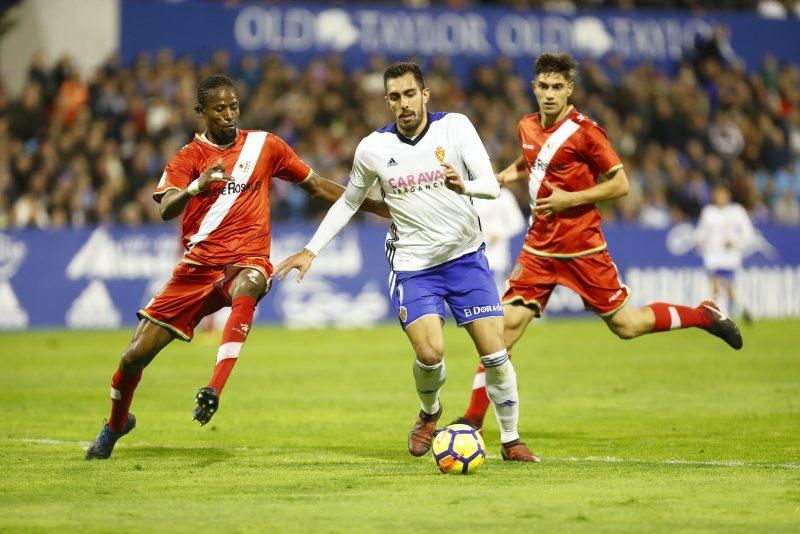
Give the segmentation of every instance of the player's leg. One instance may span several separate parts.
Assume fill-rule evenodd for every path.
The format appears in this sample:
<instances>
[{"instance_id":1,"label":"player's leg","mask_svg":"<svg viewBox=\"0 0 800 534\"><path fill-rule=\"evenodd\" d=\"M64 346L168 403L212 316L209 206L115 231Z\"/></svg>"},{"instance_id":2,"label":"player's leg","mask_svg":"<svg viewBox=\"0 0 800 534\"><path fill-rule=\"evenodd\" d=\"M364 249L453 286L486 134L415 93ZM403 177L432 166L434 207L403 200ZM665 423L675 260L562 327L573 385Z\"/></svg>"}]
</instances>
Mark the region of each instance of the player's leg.
<instances>
[{"instance_id":1,"label":"player's leg","mask_svg":"<svg viewBox=\"0 0 800 534\"><path fill-rule=\"evenodd\" d=\"M446 379L446 368L443 360L444 350L444 338L442 328L445 309L443 298L447 281L442 272L442 265L420 271L392 273L390 294L392 306L415 352L415 359L412 369L416 390L420 401L420 410L408 436L408 449L413 456L422 456L430 450L436 425L442 411L439 399L439 393Z\"/></svg>"},{"instance_id":2,"label":"player's leg","mask_svg":"<svg viewBox=\"0 0 800 534\"><path fill-rule=\"evenodd\" d=\"M734 317L738 317L740 314L735 297L734 285L732 278L721 278L720 283L727 299L727 314Z\"/></svg>"},{"instance_id":3,"label":"player's leg","mask_svg":"<svg viewBox=\"0 0 800 534\"><path fill-rule=\"evenodd\" d=\"M219 398L237 360L252 325L257 301L268 289L268 283L263 271L255 268L243 268L233 272L228 283L224 283L222 289L230 294L231 312L223 328L221 341L217 354L215 367L208 385L199 390L195 399L197 405L192 419L199 421L201 425L207 424L219 408Z\"/></svg>"},{"instance_id":4,"label":"player's leg","mask_svg":"<svg viewBox=\"0 0 800 534\"><path fill-rule=\"evenodd\" d=\"M514 269L509 277L506 291L503 297L504 324L503 333L505 346L511 358L511 349L521 337L534 317L540 316L555 285L554 260L535 256L524 251L520 254ZM463 416L452 422L467 424L480 430L490 402L486 389L485 370L482 364L479 364L473 383L473 387L469 405Z\"/></svg>"},{"instance_id":5,"label":"player's leg","mask_svg":"<svg viewBox=\"0 0 800 534\"><path fill-rule=\"evenodd\" d=\"M419 317L404 329L416 355L412 370L417 393L420 400L420 412L408 436L408 449L413 456L421 456L427 453L431 446L436 424L442 412L439 396L442 387L446 380L446 368L443 360L444 350L444 338L442 328L442 320L439 314L430 314Z\"/></svg>"},{"instance_id":6,"label":"player's leg","mask_svg":"<svg viewBox=\"0 0 800 534\"><path fill-rule=\"evenodd\" d=\"M541 315L537 307L528 305L521 302L513 302L503 305L504 317L504 342L509 353L522 336L533 319Z\"/></svg>"},{"instance_id":7,"label":"player's leg","mask_svg":"<svg viewBox=\"0 0 800 534\"><path fill-rule=\"evenodd\" d=\"M662 302L651 303L639 309L634 309L629 306L625 306L612 315L603 317L611 331L622 339L631 339L645 334L696 327L705 330L722 339L732 347L738 350L742 347L742 339L740 331L733 321L724 315L712 301L703 301L699 306L693 307Z\"/></svg>"},{"instance_id":8,"label":"player's leg","mask_svg":"<svg viewBox=\"0 0 800 534\"><path fill-rule=\"evenodd\" d=\"M725 287L727 294L729 304L730 314L735 317L740 317L747 324L752 323L752 318L747 308L743 303L739 301L735 288L735 275L732 273L731 277L725 280Z\"/></svg>"},{"instance_id":9,"label":"player's leg","mask_svg":"<svg viewBox=\"0 0 800 534\"><path fill-rule=\"evenodd\" d=\"M747 323L753 322L746 307L738 300L735 288L735 279L737 269L728 269L730 270L719 271L716 277L721 288L724 291L727 298L727 315L734 317L741 317Z\"/></svg>"},{"instance_id":10,"label":"player's leg","mask_svg":"<svg viewBox=\"0 0 800 534\"><path fill-rule=\"evenodd\" d=\"M129 412L135 390L141 378L143 370L152 360L174 337L172 332L146 319L141 319L132 340L123 354L117 370L111 380L111 396L112 406L110 418L101 431L86 451L85 459L105 459L109 458L118 439L130 432L136 425L135 416Z\"/></svg>"},{"instance_id":11,"label":"player's leg","mask_svg":"<svg viewBox=\"0 0 800 534\"><path fill-rule=\"evenodd\" d=\"M509 460L535 462L539 460L520 439L518 430L519 410L519 398L516 373L505 346L503 328L503 308L485 256L481 249L450 264L447 268L447 277L450 281L449 290L445 298L459 326L463 326L473 340L485 373L485 389L494 410L500 431L503 458Z\"/></svg>"},{"instance_id":12,"label":"player's leg","mask_svg":"<svg viewBox=\"0 0 800 534\"><path fill-rule=\"evenodd\" d=\"M223 278L223 269L184 264L178 264L162 292L155 296L146 307L138 312L141 321L128 348L123 355L119 368L112 381L112 413L109 422L87 452L87 459L110 457L115 441L134 427L136 419L128 411L143 368L173 339L178 338L188 341L192 338L195 328L204 314L210 295L216 291L214 283Z\"/></svg>"},{"instance_id":13,"label":"player's leg","mask_svg":"<svg viewBox=\"0 0 800 534\"><path fill-rule=\"evenodd\" d=\"M731 282L733 275L733 271L725 269L715 269L710 272L711 300L718 305L720 311L732 317L737 316L734 299L733 299Z\"/></svg>"},{"instance_id":14,"label":"player's leg","mask_svg":"<svg viewBox=\"0 0 800 534\"><path fill-rule=\"evenodd\" d=\"M486 390L486 377L484 365L480 362L473 379L472 390L469 404L463 416L456 419L450 424L467 424L481 431L484 418L490 404L489 397ZM521 337L530 323L538 313L535 309L520 302L503 305L503 330L504 344L511 359L511 349Z\"/></svg>"},{"instance_id":15,"label":"player's leg","mask_svg":"<svg viewBox=\"0 0 800 534\"><path fill-rule=\"evenodd\" d=\"M713 301L718 302L720 298L720 290L721 282L720 278L715 271L710 271L711 297Z\"/></svg>"},{"instance_id":16,"label":"player's leg","mask_svg":"<svg viewBox=\"0 0 800 534\"><path fill-rule=\"evenodd\" d=\"M518 428L519 414L519 398L516 373L505 346L503 338L503 318L498 316L489 316L464 324L465 328L471 337L480 356L481 363L485 371L486 392L494 409L500 431L501 453L504 460L531 462L540 461L520 439Z\"/></svg>"},{"instance_id":17,"label":"player's leg","mask_svg":"<svg viewBox=\"0 0 800 534\"><path fill-rule=\"evenodd\" d=\"M721 313L713 302L705 301L696 307L660 302L655 302L638 309L627 306L630 290L621 283L616 267L607 251L601 252L583 257L573 258L560 264L560 281L577 292L588 306L594 310L603 318L610 330L622 339L631 339L646 334L695 327L703 329L721 338L732 347L738 349L742 347L742 339L738 327L731 320Z\"/></svg>"}]
</instances>

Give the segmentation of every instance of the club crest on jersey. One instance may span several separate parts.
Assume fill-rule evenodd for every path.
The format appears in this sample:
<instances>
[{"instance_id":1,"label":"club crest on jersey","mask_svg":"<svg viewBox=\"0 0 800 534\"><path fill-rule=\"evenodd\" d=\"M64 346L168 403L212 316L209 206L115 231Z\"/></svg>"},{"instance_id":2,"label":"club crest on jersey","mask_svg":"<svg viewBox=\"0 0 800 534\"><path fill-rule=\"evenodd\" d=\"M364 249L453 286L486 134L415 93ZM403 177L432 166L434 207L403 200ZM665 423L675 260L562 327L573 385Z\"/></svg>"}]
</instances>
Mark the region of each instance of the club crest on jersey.
<instances>
[{"instance_id":1,"label":"club crest on jersey","mask_svg":"<svg viewBox=\"0 0 800 534\"><path fill-rule=\"evenodd\" d=\"M445 155L445 151L443 147L439 146L435 148L435 156L440 163L444 162Z\"/></svg>"},{"instance_id":2,"label":"club crest on jersey","mask_svg":"<svg viewBox=\"0 0 800 534\"><path fill-rule=\"evenodd\" d=\"M241 172L245 173L250 169L251 165L252 162L248 160L248 161L241 163L238 164L238 168L242 171Z\"/></svg>"},{"instance_id":3,"label":"club crest on jersey","mask_svg":"<svg viewBox=\"0 0 800 534\"><path fill-rule=\"evenodd\" d=\"M408 313L406 307L402 306L401 306L399 312L399 318L401 322L406 322L407 318L408 318Z\"/></svg>"},{"instance_id":4,"label":"club crest on jersey","mask_svg":"<svg viewBox=\"0 0 800 534\"><path fill-rule=\"evenodd\" d=\"M394 158L392 156L387 163L387 167L397 166L398 164Z\"/></svg>"}]
</instances>

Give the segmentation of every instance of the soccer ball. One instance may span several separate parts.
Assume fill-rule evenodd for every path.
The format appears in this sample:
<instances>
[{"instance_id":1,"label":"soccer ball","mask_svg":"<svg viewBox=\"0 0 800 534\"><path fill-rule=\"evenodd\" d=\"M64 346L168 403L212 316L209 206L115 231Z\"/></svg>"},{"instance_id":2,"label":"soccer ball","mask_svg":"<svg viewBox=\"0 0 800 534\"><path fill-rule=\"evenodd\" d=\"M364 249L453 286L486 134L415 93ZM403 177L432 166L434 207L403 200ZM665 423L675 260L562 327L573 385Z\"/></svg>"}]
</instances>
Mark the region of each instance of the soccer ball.
<instances>
[{"instance_id":1,"label":"soccer ball","mask_svg":"<svg viewBox=\"0 0 800 534\"><path fill-rule=\"evenodd\" d=\"M486 454L484 442L478 431L468 425L460 424L454 424L444 428L435 438L432 445L432 452L437 465L443 473L458 474L465 474L472 473L484 463Z\"/></svg>"}]
</instances>

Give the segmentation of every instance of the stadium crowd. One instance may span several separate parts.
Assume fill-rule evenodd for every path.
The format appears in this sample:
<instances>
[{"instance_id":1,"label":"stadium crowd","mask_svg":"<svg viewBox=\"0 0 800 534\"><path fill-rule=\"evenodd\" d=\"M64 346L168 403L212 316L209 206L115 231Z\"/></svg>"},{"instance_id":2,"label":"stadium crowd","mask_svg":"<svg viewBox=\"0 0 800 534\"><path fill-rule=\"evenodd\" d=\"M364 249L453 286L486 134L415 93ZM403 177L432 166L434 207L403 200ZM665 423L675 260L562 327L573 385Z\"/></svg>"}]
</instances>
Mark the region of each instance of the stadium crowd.
<instances>
[{"instance_id":1,"label":"stadium crowd","mask_svg":"<svg viewBox=\"0 0 800 534\"><path fill-rule=\"evenodd\" d=\"M242 99L241 127L271 130L286 140L320 175L345 183L357 140L392 119L380 97L385 58L375 57L367 69L350 72L338 55L321 58L300 69L275 56L246 56L234 64L226 51L219 51L204 65L163 51L125 66L114 56L86 80L78 74L67 56L50 65L42 53L31 59L27 81L19 94L10 94L0 79L0 227L57 227L108 224L137 225L161 220L151 194L167 160L201 127L193 110L197 81L212 73L228 73L238 81ZM717 43L699 47L672 72L663 72L648 62L628 69L613 57L602 64L585 60L572 102L605 128L631 177L631 190L625 198L602 208L605 219L635 221L657 227L695 218L710 198L710 186L717 181L725 181L756 222L800 223L800 67L780 65L768 56L758 70L748 72ZM516 74L507 58L475 69L470 81L459 83L445 57L423 62L432 95L431 110L461 111L472 118L499 170L518 156L517 120L535 108L528 79ZM321 216L324 206L314 204L302 191L276 179L273 186L273 217L277 220L299 220ZM523 207L528 199L524 188L515 191Z\"/></svg>"}]
</instances>

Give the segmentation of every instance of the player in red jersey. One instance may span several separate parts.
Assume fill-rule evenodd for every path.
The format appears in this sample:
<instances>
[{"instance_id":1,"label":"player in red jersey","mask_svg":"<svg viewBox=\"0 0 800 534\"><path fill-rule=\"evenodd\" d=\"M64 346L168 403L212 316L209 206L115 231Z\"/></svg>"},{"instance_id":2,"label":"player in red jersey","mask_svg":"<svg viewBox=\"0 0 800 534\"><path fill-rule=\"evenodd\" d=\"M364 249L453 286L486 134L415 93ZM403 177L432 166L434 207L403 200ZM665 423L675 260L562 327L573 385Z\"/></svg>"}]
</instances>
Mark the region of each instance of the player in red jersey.
<instances>
[{"instance_id":1,"label":"player in red jersey","mask_svg":"<svg viewBox=\"0 0 800 534\"><path fill-rule=\"evenodd\" d=\"M196 326L202 318L226 306L232 306L232 311L223 331L215 368L208 384L197 392L194 419L205 425L219 408L219 397L237 359L251 326L257 302L268 292L273 268L270 262L270 184L273 176L297 184L313 196L329 203L336 201L345 190L342 186L320 177L279 137L264 131L238 129L239 101L233 82L225 76L213 75L199 83L195 109L205 122L206 130L181 149L168 164L154 193L164 221L182 215L182 239L185 252L166 285L138 314L140 321L133 338L123 355L111 384L112 409L110 418L86 452L86 459L104 459L109 457L117 440L135 427L136 419L128 410L143 370L158 353L174 339L191 340ZM388 217L388 210L382 201L369 200L364 209Z\"/></svg>"},{"instance_id":2,"label":"player in red jersey","mask_svg":"<svg viewBox=\"0 0 800 534\"><path fill-rule=\"evenodd\" d=\"M650 333L693 327L699 327L721 338L736 350L742 347L742 338L737 326L720 312L714 302L706 301L695 307L656 302L637 309L627 306L630 291L622 282L606 246L600 223L601 217L594 203L622 197L628 192L628 180L619 157L611 146L603 129L567 102L573 90L576 64L570 55L544 53L537 58L532 86L541 112L524 116L517 125L522 151L520 158L497 175L500 185L528 179L532 210L532 222L503 297L505 342L509 352L533 319L541 315L555 286L564 285L579 294L587 307L602 317L612 332L624 340ZM464 416L454 421L480 428L488 406L483 371L480 367L474 381L471 402Z\"/></svg>"}]
</instances>

